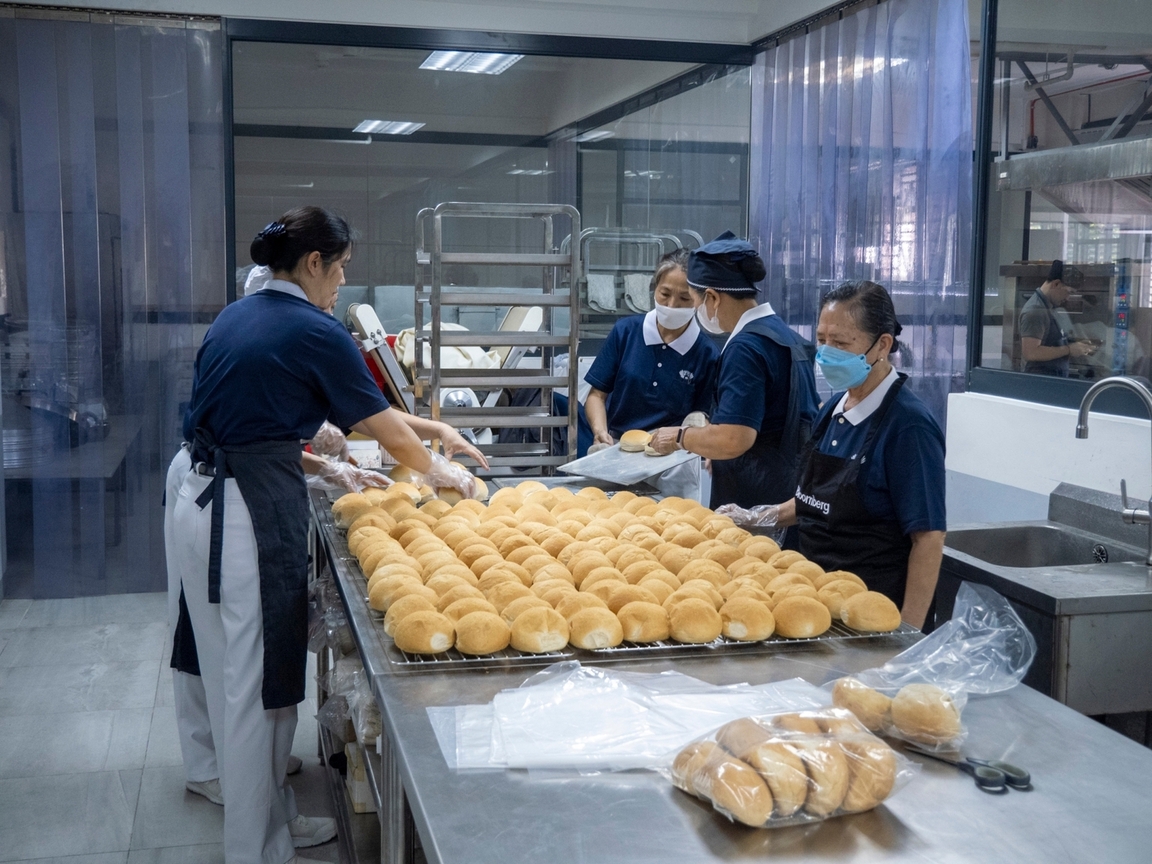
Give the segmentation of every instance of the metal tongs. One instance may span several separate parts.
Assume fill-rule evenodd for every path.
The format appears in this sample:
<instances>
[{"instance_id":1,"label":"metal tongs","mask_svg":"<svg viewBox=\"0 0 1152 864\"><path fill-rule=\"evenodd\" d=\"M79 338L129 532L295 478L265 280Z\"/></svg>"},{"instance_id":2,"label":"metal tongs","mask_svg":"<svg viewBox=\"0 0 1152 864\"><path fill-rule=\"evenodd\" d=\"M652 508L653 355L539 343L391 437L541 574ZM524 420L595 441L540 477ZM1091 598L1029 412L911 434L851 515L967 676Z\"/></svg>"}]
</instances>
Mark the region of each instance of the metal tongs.
<instances>
[{"instance_id":1,"label":"metal tongs","mask_svg":"<svg viewBox=\"0 0 1152 864\"><path fill-rule=\"evenodd\" d=\"M986 760L966 757L957 752L934 752L918 747L912 743L904 746L910 751L951 765L973 777L976 786L982 791L992 794L1006 794L1009 788L1024 791L1032 791L1031 776L1029 772L1012 764L996 760Z\"/></svg>"}]
</instances>

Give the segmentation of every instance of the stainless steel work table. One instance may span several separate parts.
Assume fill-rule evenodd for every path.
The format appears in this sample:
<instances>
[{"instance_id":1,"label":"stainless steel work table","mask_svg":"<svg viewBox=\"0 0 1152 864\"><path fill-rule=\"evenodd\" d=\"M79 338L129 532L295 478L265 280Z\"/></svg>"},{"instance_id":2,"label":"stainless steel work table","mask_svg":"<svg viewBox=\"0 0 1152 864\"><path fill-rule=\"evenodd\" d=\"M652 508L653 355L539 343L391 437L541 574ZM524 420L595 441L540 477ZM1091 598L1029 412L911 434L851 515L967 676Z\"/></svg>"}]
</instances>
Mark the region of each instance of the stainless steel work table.
<instances>
[{"instance_id":1,"label":"stainless steel work table","mask_svg":"<svg viewBox=\"0 0 1152 864\"><path fill-rule=\"evenodd\" d=\"M872 812L801 827L760 831L730 824L706 805L676 790L656 773L533 775L518 771L452 771L446 766L425 708L487 702L501 689L516 687L538 669L412 673L392 668L363 599L363 582L354 563L339 557L327 513L317 513L317 524L364 663L371 676L387 739L381 774L382 858L399 861L404 851L402 797L406 797L427 861L466 864L529 862L681 862L742 860L773 855L798 860L954 862L961 861L1147 861L1152 847L1152 752L1025 686L997 696L971 699L963 715L970 732L965 752L985 758L1002 758L1031 770L1035 791L993 796L980 792L966 775L925 758L922 773L886 804ZM763 682L802 677L819 685L835 674L874 666L901 649L900 639L878 645L860 644L768 654L614 664L638 672L672 668L714 683Z\"/></svg>"}]
</instances>

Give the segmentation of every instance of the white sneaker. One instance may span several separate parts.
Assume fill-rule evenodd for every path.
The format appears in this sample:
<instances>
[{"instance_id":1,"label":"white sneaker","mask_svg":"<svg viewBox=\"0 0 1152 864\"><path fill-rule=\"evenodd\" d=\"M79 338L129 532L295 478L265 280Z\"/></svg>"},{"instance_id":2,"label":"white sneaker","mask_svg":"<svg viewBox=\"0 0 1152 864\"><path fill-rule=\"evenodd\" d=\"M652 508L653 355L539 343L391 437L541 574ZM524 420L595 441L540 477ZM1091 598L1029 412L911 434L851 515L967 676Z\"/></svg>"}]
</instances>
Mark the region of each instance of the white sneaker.
<instances>
[{"instance_id":1,"label":"white sneaker","mask_svg":"<svg viewBox=\"0 0 1152 864\"><path fill-rule=\"evenodd\" d=\"M223 806L223 798L219 780L217 777L206 781L188 781L185 788L192 793L200 795L215 804Z\"/></svg>"},{"instance_id":2,"label":"white sneaker","mask_svg":"<svg viewBox=\"0 0 1152 864\"><path fill-rule=\"evenodd\" d=\"M326 843L334 838L337 832L335 820L331 818L321 817L308 817L299 814L287 824L292 838L293 844L296 848L305 848Z\"/></svg>"},{"instance_id":3,"label":"white sneaker","mask_svg":"<svg viewBox=\"0 0 1152 864\"><path fill-rule=\"evenodd\" d=\"M290 754L287 761L287 766L286 775L294 775L298 773L302 770L302 761L299 757Z\"/></svg>"}]
</instances>

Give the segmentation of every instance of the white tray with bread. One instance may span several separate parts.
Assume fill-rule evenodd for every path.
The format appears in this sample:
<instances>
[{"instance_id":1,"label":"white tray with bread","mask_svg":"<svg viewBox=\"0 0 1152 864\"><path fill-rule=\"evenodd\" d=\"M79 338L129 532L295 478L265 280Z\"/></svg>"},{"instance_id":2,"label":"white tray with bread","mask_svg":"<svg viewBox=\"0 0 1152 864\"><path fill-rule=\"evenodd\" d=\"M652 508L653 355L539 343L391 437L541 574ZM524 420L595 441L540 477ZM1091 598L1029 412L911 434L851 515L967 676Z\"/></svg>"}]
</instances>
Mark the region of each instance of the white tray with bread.
<instances>
[{"instance_id":1,"label":"white tray with bread","mask_svg":"<svg viewBox=\"0 0 1152 864\"><path fill-rule=\"evenodd\" d=\"M476 500L447 501L407 483L338 497L331 505L338 556L356 560L364 580L362 597L380 622L386 653L395 665L412 668L473 668L495 665L543 665L574 656L592 662L666 653L680 656L718 651L776 650L817 641L878 638L907 631L894 604L847 571L827 572L795 551L782 551L771 539L753 535L696 502L673 497L658 501L623 490L610 497L599 488L567 489L526 481L496 490L487 503Z\"/></svg>"}]
</instances>

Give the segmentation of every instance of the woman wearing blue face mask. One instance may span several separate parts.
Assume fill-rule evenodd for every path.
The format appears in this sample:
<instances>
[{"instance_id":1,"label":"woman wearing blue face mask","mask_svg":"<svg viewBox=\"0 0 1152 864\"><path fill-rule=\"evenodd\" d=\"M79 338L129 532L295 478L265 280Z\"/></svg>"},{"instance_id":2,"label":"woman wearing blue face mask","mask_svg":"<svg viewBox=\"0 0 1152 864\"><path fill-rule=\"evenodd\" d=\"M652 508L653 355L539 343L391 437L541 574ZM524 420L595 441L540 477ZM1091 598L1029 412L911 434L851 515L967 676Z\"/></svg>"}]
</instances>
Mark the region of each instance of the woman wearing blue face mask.
<instances>
[{"instance_id":1,"label":"woman wearing blue face mask","mask_svg":"<svg viewBox=\"0 0 1152 864\"><path fill-rule=\"evenodd\" d=\"M695 302L686 280L687 250L676 250L660 259L651 282L655 307L645 315L623 318L616 323L584 379L593 387L585 401L585 412L596 443L611 445L625 432L634 429L650 430L673 423L679 424L690 412L710 412L719 353L713 342L703 336L695 319Z\"/></svg>"},{"instance_id":2,"label":"woman wearing blue face mask","mask_svg":"<svg viewBox=\"0 0 1152 864\"><path fill-rule=\"evenodd\" d=\"M690 254L687 282L700 302L697 311L702 326L711 333L731 333L721 355L716 407L710 426L687 428L668 427L658 430L650 445L662 454L683 448L712 460L712 508L728 503L746 507L783 500L793 494L799 458L818 408L810 345L789 329L767 302L758 304L756 283L765 277L764 262L749 243L727 232Z\"/></svg>"},{"instance_id":3,"label":"woman wearing blue face mask","mask_svg":"<svg viewBox=\"0 0 1152 864\"><path fill-rule=\"evenodd\" d=\"M934 596L945 536L945 441L941 429L923 402L905 386L907 376L897 373L887 358L896 350L900 329L888 291L874 282L844 283L823 297L817 332L817 362L835 393L822 408L803 461L795 497L779 507L778 525L798 524L799 550L827 570L844 569L857 573L871 589L885 594L902 608L903 621L922 628Z\"/></svg>"}]
</instances>

